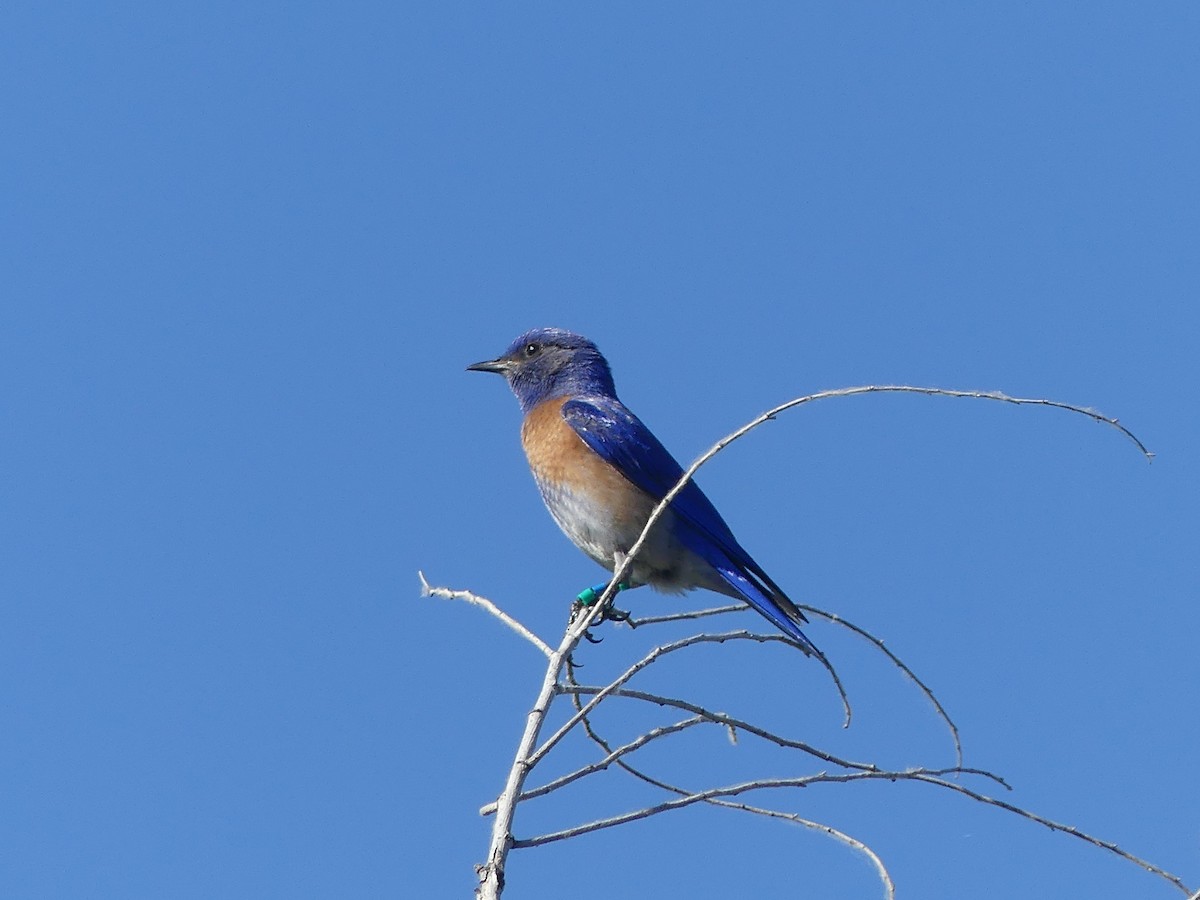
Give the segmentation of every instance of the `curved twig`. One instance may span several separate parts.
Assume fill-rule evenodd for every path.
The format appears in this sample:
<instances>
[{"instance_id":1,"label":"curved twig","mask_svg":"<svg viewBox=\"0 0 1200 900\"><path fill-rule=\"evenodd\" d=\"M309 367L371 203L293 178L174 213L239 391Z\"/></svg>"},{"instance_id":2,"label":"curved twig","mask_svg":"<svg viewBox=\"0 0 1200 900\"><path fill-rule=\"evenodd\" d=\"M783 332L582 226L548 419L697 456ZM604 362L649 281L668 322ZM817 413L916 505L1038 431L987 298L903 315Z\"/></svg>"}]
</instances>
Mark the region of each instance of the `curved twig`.
<instances>
[{"instance_id":1,"label":"curved twig","mask_svg":"<svg viewBox=\"0 0 1200 900\"><path fill-rule=\"evenodd\" d=\"M963 763L963 753L959 729L934 693L914 671L886 646L884 641L857 625L835 614L807 604L798 604L802 610L845 628L866 639L887 656L919 689L933 705L938 715L950 730L954 744L957 764L960 768Z\"/></svg>"}]
</instances>

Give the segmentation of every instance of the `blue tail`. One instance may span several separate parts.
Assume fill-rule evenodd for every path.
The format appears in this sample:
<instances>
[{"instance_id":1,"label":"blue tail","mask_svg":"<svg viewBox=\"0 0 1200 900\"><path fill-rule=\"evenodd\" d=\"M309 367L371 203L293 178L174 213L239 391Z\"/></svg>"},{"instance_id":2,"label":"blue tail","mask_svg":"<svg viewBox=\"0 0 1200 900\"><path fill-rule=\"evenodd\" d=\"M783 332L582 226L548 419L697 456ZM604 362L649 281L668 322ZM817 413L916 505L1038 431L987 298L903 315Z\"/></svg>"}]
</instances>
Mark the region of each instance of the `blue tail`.
<instances>
[{"instance_id":1,"label":"blue tail","mask_svg":"<svg viewBox=\"0 0 1200 900\"><path fill-rule=\"evenodd\" d=\"M784 633L798 642L814 654L820 656L820 652L801 630L800 625L808 621L799 608L761 570L753 573L740 570L731 563L714 565L718 574L751 606Z\"/></svg>"}]
</instances>

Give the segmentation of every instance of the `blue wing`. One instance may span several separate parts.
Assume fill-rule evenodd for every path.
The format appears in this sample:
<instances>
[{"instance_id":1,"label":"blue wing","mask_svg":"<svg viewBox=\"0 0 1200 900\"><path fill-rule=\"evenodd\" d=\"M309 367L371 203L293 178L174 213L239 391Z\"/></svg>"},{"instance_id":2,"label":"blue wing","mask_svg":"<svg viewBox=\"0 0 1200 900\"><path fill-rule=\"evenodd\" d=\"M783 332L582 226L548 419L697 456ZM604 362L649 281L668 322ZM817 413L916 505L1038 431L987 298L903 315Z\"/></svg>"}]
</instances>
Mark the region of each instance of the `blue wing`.
<instances>
[{"instance_id":1,"label":"blue wing","mask_svg":"<svg viewBox=\"0 0 1200 900\"><path fill-rule=\"evenodd\" d=\"M738 594L782 631L807 646L812 646L799 627L807 618L740 545L714 506L694 481L690 481L674 500L671 507L681 525L678 536L688 549L705 559ZM626 479L657 500L665 496L683 474L683 469L647 427L616 398L595 396L567 401L561 409L564 419L592 450L617 469Z\"/></svg>"}]
</instances>

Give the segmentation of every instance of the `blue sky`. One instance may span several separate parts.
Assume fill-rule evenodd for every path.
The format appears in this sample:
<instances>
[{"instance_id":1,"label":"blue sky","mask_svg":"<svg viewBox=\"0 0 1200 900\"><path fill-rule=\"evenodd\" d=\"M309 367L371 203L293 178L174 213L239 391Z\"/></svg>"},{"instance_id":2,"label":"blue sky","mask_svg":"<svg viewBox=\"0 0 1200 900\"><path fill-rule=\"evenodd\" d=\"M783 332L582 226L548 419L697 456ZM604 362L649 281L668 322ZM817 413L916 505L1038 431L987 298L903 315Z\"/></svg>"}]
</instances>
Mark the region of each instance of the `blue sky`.
<instances>
[{"instance_id":1,"label":"blue sky","mask_svg":"<svg viewBox=\"0 0 1200 900\"><path fill-rule=\"evenodd\" d=\"M552 4L16 4L3 13L0 167L0 470L0 894L15 897L468 897L488 835L477 809L497 795L541 674L538 654L479 611L418 595L418 568L434 583L483 592L549 640L560 634L569 598L601 574L558 533L538 500L517 445L518 409L497 378L462 371L534 325L563 325L592 336L611 359L621 395L684 462L772 404L824 388L887 382L998 390L1089 405L1122 419L1158 454L1151 466L1120 435L1068 413L959 400L876 395L798 409L726 451L699 479L744 544L795 599L835 611L881 635L937 692L961 728L967 763L1002 773L1016 789L1007 799L1110 840L1200 885L1200 670L1196 665L1200 427L1194 398L1200 330L1200 11L1184 2L1154 5ZM904 898L1183 896L1126 862L993 809L915 785L819 786L773 798L778 806L853 833L883 855ZM512 857L512 896L821 896L880 897L871 867L825 837L719 810L695 809ZM925 701L862 642L820 624L809 629L845 678L857 713L847 732L822 672L778 648L705 648L646 681L845 754L897 767L953 763L949 740ZM646 767L697 786L813 768L711 731L646 754ZM614 774L519 814L520 835L638 806L650 796ZM618 670L658 638L610 628L585 654L589 678ZM606 724L618 737L646 721L645 711L613 706ZM682 601L638 591L628 602L638 612L676 610ZM560 767L590 752L568 741Z\"/></svg>"}]
</instances>

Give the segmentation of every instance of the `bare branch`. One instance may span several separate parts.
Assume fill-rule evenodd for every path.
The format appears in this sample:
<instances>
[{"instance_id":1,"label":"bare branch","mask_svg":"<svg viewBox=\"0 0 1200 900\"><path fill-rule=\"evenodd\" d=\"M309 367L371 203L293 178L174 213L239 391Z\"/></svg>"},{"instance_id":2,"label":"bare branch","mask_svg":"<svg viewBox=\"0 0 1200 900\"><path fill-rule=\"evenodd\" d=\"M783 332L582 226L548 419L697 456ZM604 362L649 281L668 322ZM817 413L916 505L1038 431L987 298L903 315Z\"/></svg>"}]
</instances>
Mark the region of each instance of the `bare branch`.
<instances>
[{"instance_id":1,"label":"bare branch","mask_svg":"<svg viewBox=\"0 0 1200 900\"><path fill-rule=\"evenodd\" d=\"M885 889L888 900L895 900L895 886L883 861L868 845L831 826L803 818L798 815L723 799L711 798L707 803L772 818L781 819L823 832L866 856L872 862ZM680 796L686 796L691 792L648 775L632 765L625 759L615 759L617 765L639 780ZM584 716L583 723L588 737L610 755L614 752L607 741L597 733L589 717ZM581 708L580 695L572 695L572 701L577 709ZM567 667L568 678L574 683L572 669Z\"/></svg>"},{"instance_id":2,"label":"bare branch","mask_svg":"<svg viewBox=\"0 0 1200 900\"><path fill-rule=\"evenodd\" d=\"M917 769L904 773L903 778L934 784L961 794L979 802L999 808L1044 826L1054 831L1069 835L1097 847L1108 851L1168 881L1183 892L1189 894L1193 891L1183 883L1181 878L1123 849L1117 844L1095 837L1072 826L1059 823L1002 800L985 795L943 778L936 772Z\"/></svg>"},{"instance_id":3,"label":"bare branch","mask_svg":"<svg viewBox=\"0 0 1200 900\"><path fill-rule=\"evenodd\" d=\"M447 599L462 600L486 610L522 637L538 648L545 656L550 657L553 652L549 645L519 622L507 614L488 599L465 590L453 590L442 587L434 587L429 584L422 572L418 570L418 575L421 582L421 596L435 596Z\"/></svg>"},{"instance_id":4,"label":"bare branch","mask_svg":"<svg viewBox=\"0 0 1200 900\"><path fill-rule=\"evenodd\" d=\"M890 898L895 892L882 861L865 845L831 827L790 814L723 799L734 794L756 789L863 780L912 780L936 785L980 802L1002 809L1110 852L1169 882L1185 893L1191 891L1179 877L1125 850L1115 843L1097 838L1072 826L1059 823L1005 801L985 795L942 776L974 775L990 779L1006 789L1012 790L1002 778L985 770L958 766L940 769L917 768L900 771L884 771L872 765L846 773L824 773L797 779L762 780L715 791L691 792L645 774L613 751L595 730L587 714L594 704L584 707L580 698L584 695L597 696L603 689L576 684L572 667L568 667L567 676L570 683L560 688L561 692L570 694L589 737L605 750L609 760L646 783L676 794L677 800L613 818L621 821L602 820L579 827L590 830L630 821L698 802L729 806L753 813L792 820L829 833L868 855L878 871ZM683 701L622 688L607 695L623 696L687 710L731 728L738 728L784 746L796 746L793 742L722 714L712 712ZM534 846L543 839L559 839L583 832L568 830L516 842L515 847ZM1199 891L1188 900L1200 900ZM797 749L810 750L801 744Z\"/></svg>"},{"instance_id":5,"label":"bare branch","mask_svg":"<svg viewBox=\"0 0 1200 900\"><path fill-rule=\"evenodd\" d=\"M761 643L780 642L795 646L795 642L781 634L758 634L744 631L714 634L699 634L657 647L631 666L607 686L596 690L595 697L570 719L531 756L530 761L533 765L542 758L593 709L606 697L613 694L628 695L618 689L640 671L666 655L688 647L703 643L722 643L735 640L749 640ZM560 692L569 692L573 690L570 686L560 687ZM822 754L821 758L831 761L837 761L833 758ZM689 710L704 715L699 707ZM821 753L812 748L814 753Z\"/></svg>"},{"instance_id":6,"label":"bare branch","mask_svg":"<svg viewBox=\"0 0 1200 900\"><path fill-rule=\"evenodd\" d=\"M713 799L739 795L751 791L789 787L801 788L820 783L842 783L885 780L890 782L910 780L936 785L1010 812L1113 853L1164 879L1186 894L1193 894L1181 878L1129 853L1113 843L1096 838L1072 826L1063 825L1008 803L973 791L939 776L957 770L949 769L937 770L912 769L903 771L864 771L840 773L820 773L804 777L780 779L761 779L724 787L695 792L651 806L562 830L515 841L514 848L526 848L553 842L639 820Z\"/></svg>"},{"instance_id":7,"label":"bare branch","mask_svg":"<svg viewBox=\"0 0 1200 900\"><path fill-rule=\"evenodd\" d=\"M892 651L885 645L884 641L859 626L852 623L840 616L807 604L798 604L802 610L852 631L870 642L883 653L909 678L914 682L931 703L951 733L954 744L957 764L961 768L963 761L963 754L959 730L931 689Z\"/></svg>"},{"instance_id":8,"label":"bare branch","mask_svg":"<svg viewBox=\"0 0 1200 900\"><path fill-rule=\"evenodd\" d=\"M709 721L701 716L694 716L671 725L654 728L622 746L611 751L602 759L588 765L583 766L544 785L521 794L518 800L522 801L546 795L588 775L605 770L614 762L659 738L681 732L695 725ZM495 811L495 803L482 807L479 813L485 817Z\"/></svg>"},{"instance_id":9,"label":"bare branch","mask_svg":"<svg viewBox=\"0 0 1200 900\"><path fill-rule=\"evenodd\" d=\"M550 654L544 679L533 707L527 717L526 726L503 790L496 803L496 816L494 820L487 861L478 867L479 886L476 891L477 900L499 900L504 886L504 874L507 857L512 847L512 825L519 796L533 764L530 760L530 755L537 741L551 703L557 691L560 672L586 631L599 616L603 608L600 603L582 612L567 628L559 647Z\"/></svg>"},{"instance_id":10,"label":"bare branch","mask_svg":"<svg viewBox=\"0 0 1200 900\"><path fill-rule=\"evenodd\" d=\"M754 735L781 747L799 750L825 762L844 768L859 771L881 771L874 764L851 761L836 756L804 742L787 738L744 720L722 713L712 711L691 702L633 689L612 689L612 685L602 688L583 685L561 685L558 691L563 694L596 695L602 694L639 700L661 706L674 708L702 716L708 720ZM594 708L595 702L585 705L583 713L577 713L575 720L580 719Z\"/></svg>"},{"instance_id":11,"label":"bare branch","mask_svg":"<svg viewBox=\"0 0 1200 900\"><path fill-rule=\"evenodd\" d=\"M689 793L676 799L526 839L514 840L514 848L534 847L629 823L717 798L735 796L752 791L791 787L801 788L820 783L844 783L863 780L896 780L913 779L913 772L884 771L872 769L852 772L836 773L823 772L801 777L778 779L759 779L728 786ZM933 779L929 783L943 783Z\"/></svg>"},{"instance_id":12,"label":"bare branch","mask_svg":"<svg viewBox=\"0 0 1200 900\"><path fill-rule=\"evenodd\" d=\"M747 603L738 603L723 606L693 611L675 613L658 616L636 618L631 616L625 623L632 628L637 628L642 626L667 623L678 621L693 620L706 617L750 610L752 609Z\"/></svg>"},{"instance_id":13,"label":"bare branch","mask_svg":"<svg viewBox=\"0 0 1200 900\"><path fill-rule=\"evenodd\" d=\"M1017 405L1033 405L1059 409L1085 416L1098 423L1108 425L1125 435L1148 461L1152 461L1154 456L1137 436L1115 418L1106 416L1093 409L1063 402L1039 398L1019 398L1010 396L998 391L971 391L908 385L866 385L822 391L788 401L768 411L719 442L723 445L735 440L764 422L773 419L780 413L795 407L818 400L872 393L913 393L930 396L991 400ZM714 447L706 456L715 454L720 448Z\"/></svg>"},{"instance_id":14,"label":"bare branch","mask_svg":"<svg viewBox=\"0 0 1200 900\"><path fill-rule=\"evenodd\" d=\"M631 617L623 621L632 628L648 625L690 620L736 612L752 611L752 607L745 602L706 609L637 619ZM823 653L816 649L814 644L815 656L828 672L839 694L844 713L843 727L848 727L852 717L852 710L847 691L839 675L828 658ZM785 639L785 642L797 647L809 656L809 649L790 639Z\"/></svg>"},{"instance_id":15,"label":"bare branch","mask_svg":"<svg viewBox=\"0 0 1200 900\"><path fill-rule=\"evenodd\" d=\"M869 845L830 825L806 819L796 814L755 806L734 801L714 798L706 801L712 805L725 807L771 818L786 820L810 829L822 832L867 857L875 868L876 872L884 887L887 900L894 900L896 893L895 885L883 861Z\"/></svg>"},{"instance_id":16,"label":"bare branch","mask_svg":"<svg viewBox=\"0 0 1200 900\"><path fill-rule=\"evenodd\" d=\"M845 628L866 639L887 656L909 679L913 681L930 702L951 733L955 749L957 766L962 766L963 756L959 730L930 687L879 638L868 631L836 614L808 604L797 604L801 610ZM739 603L699 610L626 620L625 624L635 628L648 625L690 620L751 610L749 604ZM846 714L845 725L849 724L849 705L847 696L836 673L831 671L842 698Z\"/></svg>"}]
</instances>

